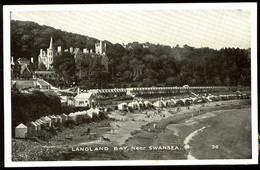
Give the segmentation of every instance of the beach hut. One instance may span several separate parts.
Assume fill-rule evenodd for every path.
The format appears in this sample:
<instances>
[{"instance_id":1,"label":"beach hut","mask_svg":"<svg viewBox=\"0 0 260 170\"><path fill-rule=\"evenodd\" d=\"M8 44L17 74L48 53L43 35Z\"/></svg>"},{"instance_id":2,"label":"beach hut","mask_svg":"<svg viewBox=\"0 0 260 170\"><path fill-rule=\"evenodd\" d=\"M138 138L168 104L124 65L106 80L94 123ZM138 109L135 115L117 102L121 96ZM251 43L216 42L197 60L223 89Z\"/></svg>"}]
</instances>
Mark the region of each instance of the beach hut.
<instances>
[{"instance_id":1,"label":"beach hut","mask_svg":"<svg viewBox=\"0 0 260 170\"><path fill-rule=\"evenodd\" d=\"M74 121L75 123L76 119L75 113L70 113L68 116L68 120L73 121Z\"/></svg>"},{"instance_id":2,"label":"beach hut","mask_svg":"<svg viewBox=\"0 0 260 170\"><path fill-rule=\"evenodd\" d=\"M57 122L59 124L63 123L62 122L62 117L59 115L56 116Z\"/></svg>"},{"instance_id":3,"label":"beach hut","mask_svg":"<svg viewBox=\"0 0 260 170\"><path fill-rule=\"evenodd\" d=\"M44 127L45 126L43 121L40 119L38 119L34 122L38 123L39 127L37 127L37 130L41 130L43 126Z\"/></svg>"},{"instance_id":4,"label":"beach hut","mask_svg":"<svg viewBox=\"0 0 260 170\"><path fill-rule=\"evenodd\" d=\"M68 116L67 115L63 113L64 114L62 114L59 116L63 119L62 120L63 123L67 121L68 120Z\"/></svg>"},{"instance_id":5,"label":"beach hut","mask_svg":"<svg viewBox=\"0 0 260 170\"><path fill-rule=\"evenodd\" d=\"M27 136L27 131L28 129L26 125L25 127L25 125L21 123L21 124L18 125L15 129L15 137L18 138L26 138Z\"/></svg>"},{"instance_id":6,"label":"beach hut","mask_svg":"<svg viewBox=\"0 0 260 170\"><path fill-rule=\"evenodd\" d=\"M39 118L43 121L45 126L47 127L51 127L51 119L47 116Z\"/></svg>"},{"instance_id":7,"label":"beach hut","mask_svg":"<svg viewBox=\"0 0 260 170\"><path fill-rule=\"evenodd\" d=\"M138 105L141 109L145 107L145 105L143 101L139 101L138 104Z\"/></svg>"},{"instance_id":8,"label":"beach hut","mask_svg":"<svg viewBox=\"0 0 260 170\"><path fill-rule=\"evenodd\" d=\"M37 134L38 132L39 131L41 130L41 125L37 120L33 122L35 123L37 127Z\"/></svg>"},{"instance_id":9,"label":"beach hut","mask_svg":"<svg viewBox=\"0 0 260 170\"><path fill-rule=\"evenodd\" d=\"M123 102L125 103L122 103L118 104L118 110L127 110L127 103Z\"/></svg>"},{"instance_id":10,"label":"beach hut","mask_svg":"<svg viewBox=\"0 0 260 170\"><path fill-rule=\"evenodd\" d=\"M27 125L27 137L32 137L36 135L37 131L37 125L32 121L30 122L29 122L25 125Z\"/></svg>"}]
</instances>

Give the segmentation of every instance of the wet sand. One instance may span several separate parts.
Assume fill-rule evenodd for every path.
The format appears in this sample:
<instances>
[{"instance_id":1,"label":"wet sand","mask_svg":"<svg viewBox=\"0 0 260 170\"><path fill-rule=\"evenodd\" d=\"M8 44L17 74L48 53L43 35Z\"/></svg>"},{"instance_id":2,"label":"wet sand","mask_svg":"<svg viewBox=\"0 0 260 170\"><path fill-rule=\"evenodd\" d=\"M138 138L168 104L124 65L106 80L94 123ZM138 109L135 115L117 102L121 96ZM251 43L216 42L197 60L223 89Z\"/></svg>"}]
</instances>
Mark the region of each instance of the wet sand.
<instances>
[{"instance_id":1,"label":"wet sand","mask_svg":"<svg viewBox=\"0 0 260 170\"><path fill-rule=\"evenodd\" d=\"M191 106L188 111L185 107L181 107L181 111L176 114L169 113L167 108L164 108L161 112L166 116L155 115L148 118L146 116L146 110L142 111L135 111L135 113L127 113L123 116L120 111L115 111L109 116L117 120L110 122L111 126L105 133L99 133L99 135L109 139L109 141L99 140L98 138L93 142L81 142L73 146L74 148L81 147L95 148L96 147L109 147L108 151L79 152L73 156L70 151L66 155L69 160L76 157L76 159L83 160L108 160L114 159L139 160L168 160L187 159L191 158L193 152L191 148L185 150L185 139L193 132L201 129L206 121L211 118L221 115L222 111L220 110L239 109L250 106L246 100L234 100L230 101L223 101L211 103L205 103L204 112L199 115L197 111L202 104ZM148 110L151 114L155 112L154 110ZM220 111L213 114L212 111ZM192 143L193 139L187 143ZM121 146L122 150L118 150Z\"/></svg>"}]
</instances>

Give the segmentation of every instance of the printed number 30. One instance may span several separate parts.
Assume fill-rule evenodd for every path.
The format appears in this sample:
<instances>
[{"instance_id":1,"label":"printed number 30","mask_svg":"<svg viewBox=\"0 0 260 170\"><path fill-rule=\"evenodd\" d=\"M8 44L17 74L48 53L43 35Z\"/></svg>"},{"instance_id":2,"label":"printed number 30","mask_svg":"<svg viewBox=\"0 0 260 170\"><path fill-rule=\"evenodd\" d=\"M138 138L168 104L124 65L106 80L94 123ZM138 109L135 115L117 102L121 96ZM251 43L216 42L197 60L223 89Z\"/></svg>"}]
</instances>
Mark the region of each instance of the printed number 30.
<instances>
[{"instance_id":1,"label":"printed number 30","mask_svg":"<svg viewBox=\"0 0 260 170\"><path fill-rule=\"evenodd\" d=\"M220 147L217 145L212 145L212 149L218 149Z\"/></svg>"}]
</instances>

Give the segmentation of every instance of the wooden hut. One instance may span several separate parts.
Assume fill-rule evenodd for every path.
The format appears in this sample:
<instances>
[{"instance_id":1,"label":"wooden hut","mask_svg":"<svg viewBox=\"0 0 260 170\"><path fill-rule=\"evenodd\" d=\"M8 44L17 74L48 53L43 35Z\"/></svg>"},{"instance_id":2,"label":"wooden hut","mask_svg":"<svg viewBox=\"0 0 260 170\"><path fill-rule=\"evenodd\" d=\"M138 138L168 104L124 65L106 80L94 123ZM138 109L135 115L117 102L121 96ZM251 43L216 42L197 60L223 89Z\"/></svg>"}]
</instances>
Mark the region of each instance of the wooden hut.
<instances>
[{"instance_id":1,"label":"wooden hut","mask_svg":"<svg viewBox=\"0 0 260 170\"><path fill-rule=\"evenodd\" d=\"M36 135L37 131L37 125L32 121L30 122L29 122L25 125L27 125L27 137L34 137Z\"/></svg>"},{"instance_id":2,"label":"wooden hut","mask_svg":"<svg viewBox=\"0 0 260 170\"><path fill-rule=\"evenodd\" d=\"M62 120L63 123L67 121L68 120L68 116L67 115L63 113L64 114L62 114L59 116L63 119Z\"/></svg>"},{"instance_id":3,"label":"wooden hut","mask_svg":"<svg viewBox=\"0 0 260 170\"><path fill-rule=\"evenodd\" d=\"M118 106L118 110L127 110L127 103L123 102L125 103L120 103Z\"/></svg>"},{"instance_id":4,"label":"wooden hut","mask_svg":"<svg viewBox=\"0 0 260 170\"><path fill-rule=\"evenodd\" d=\"M21 124L18 125L15 129L15 137L18 138L26 138L27 136L27 131L28 129L26 125L25 127L25 125L21 123Z\"/></svg>"},{"instance_id":5,"label":"wooden hut","mask_svg":"<svg viewBox=\"0 0 260 170\"><path fill-rule=\"evenodd\" d=\"M62 117L59 115L56 116L57 122L58 124L62 124Z\"/></svg>"},{"instance_id":6,"label":"wooden hut","mask_svg":"<svg viewBox=\"0 0 260 170\"><path fill-rule=\"evenodd\" d=\"M70 113L68 116L68 120L76 122L74 121L76 121L76 117L75 113Z\"/></svg>"}]
</instances>

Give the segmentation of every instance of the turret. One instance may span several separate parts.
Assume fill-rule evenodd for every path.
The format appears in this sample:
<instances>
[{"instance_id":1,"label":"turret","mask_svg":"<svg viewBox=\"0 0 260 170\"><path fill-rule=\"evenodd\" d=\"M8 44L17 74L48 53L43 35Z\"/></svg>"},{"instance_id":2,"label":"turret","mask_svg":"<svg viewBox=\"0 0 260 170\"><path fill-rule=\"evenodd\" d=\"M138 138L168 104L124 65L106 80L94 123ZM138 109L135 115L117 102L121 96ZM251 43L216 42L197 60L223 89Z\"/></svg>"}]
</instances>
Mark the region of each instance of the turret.
<instances>
[{"instance_id":1,"label":"turret","mask_svg":"<svg viewBox=\"0 0 260 170\"><path fill-rule=\"evenodd\" d=\"M102 49L102 41L100 41L100 54L103 54Z\"/></svg>"},{"instance_id":2,"label":"turret","mask_svg":"<svg viewBox=\"0 0 260 170\"><path fill-rule=\"evenodd\" d=\"M51 37L49 49L53 49L53 41L52 37Z\"/></svg>"},{"instance_id":3,"label":"turret","mask_svg":"<svg viewBox=\"0 0 260 170\"><path fill-rule=\"evenodd\" d=\"M13 59L13 55L11 58L11 65L15 65Z\"/></svg>"}]
</instances>

